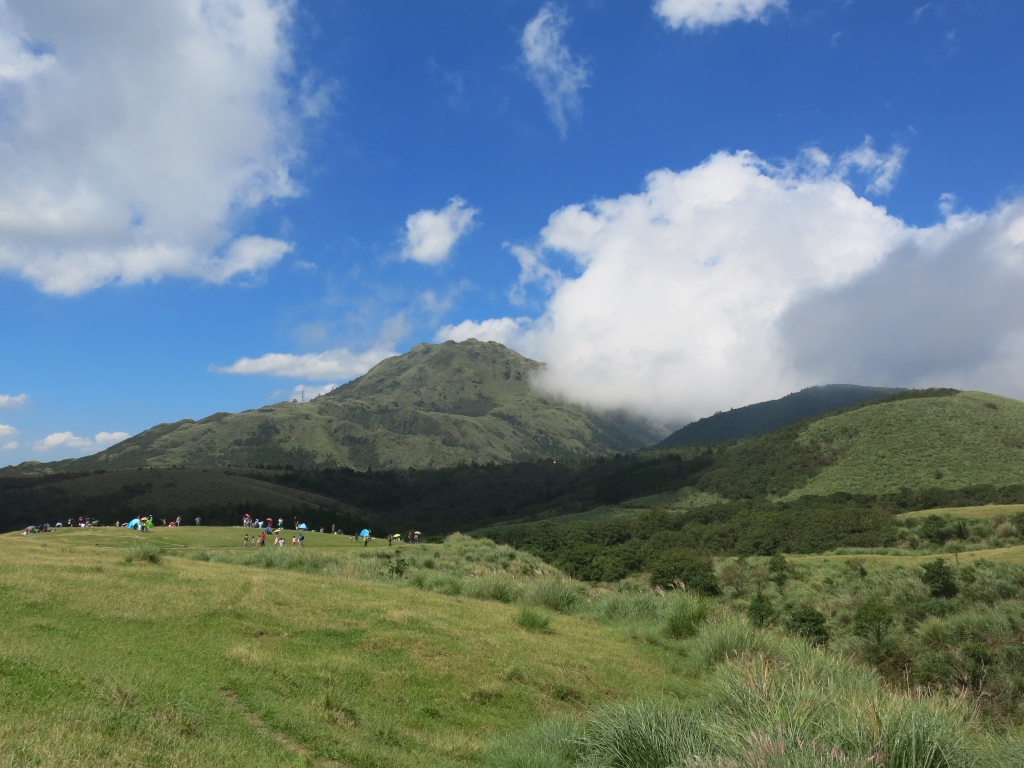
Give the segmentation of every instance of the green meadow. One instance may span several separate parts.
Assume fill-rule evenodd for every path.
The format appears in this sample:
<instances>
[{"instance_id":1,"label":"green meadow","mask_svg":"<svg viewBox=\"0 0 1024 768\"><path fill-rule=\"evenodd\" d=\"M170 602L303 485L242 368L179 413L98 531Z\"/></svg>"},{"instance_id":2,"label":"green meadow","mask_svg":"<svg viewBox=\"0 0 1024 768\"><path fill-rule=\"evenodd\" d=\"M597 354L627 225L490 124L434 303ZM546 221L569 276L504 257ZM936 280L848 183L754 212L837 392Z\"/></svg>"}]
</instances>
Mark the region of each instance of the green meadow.
<instances>
[{"instance_id":1,"label":"green meadow","mask_svg":"<svg viewBox=\"0 0 1024 768\"><path fill-rule=\"evenodd\" d=\"M304 547L242 549L243 528L190 528L139 533L102 528L0 538L0 766L488 766L492 768L664 768L672 766L999 766L1024 764L1014 686L1024 568L1007 562L954 572L962 593L945 603L929 597L916 564L902 558L897 569L866 558L851 559L724 559L715 563L720 595L653 589L637 576L610 585L575 582L531 554L456 534L439 545L361 545L341 536L309 533ZM936 660L929 685L909 684L876 659L854 625L858 606L885 586L900 621L885 626L885 638L927 660L950 658L948 680ZM958 688L955 635L959 615L988 628L983 643L993 671L978 690ZM811 610L820 611L827 640L806 631ZM770 606L763 614L749 608L757 594ZM986 705L982 695L999 696L1000 708Z\"/></svg>"},{"instance_id":2,"label":"green meadow","mask_svg":"<svg viewBox=\"0 0 1024 768\"><path fill-rule=\"evenodd\" d=\"M513 606L357 579L165 556L126 562L134 547L189 550L192 554L240 547L244 530L195 528L140 535L109 528L0 538L0 648L1 766L262 765L458 766L478 764L489 741L544 717L572 714L607 700L658 694L668 682L670 659L598 624L571 616L555 616L544 634L520 628ZM310 552L358 550L345 536L310 535Z\"/></svg>"}]
</instances>

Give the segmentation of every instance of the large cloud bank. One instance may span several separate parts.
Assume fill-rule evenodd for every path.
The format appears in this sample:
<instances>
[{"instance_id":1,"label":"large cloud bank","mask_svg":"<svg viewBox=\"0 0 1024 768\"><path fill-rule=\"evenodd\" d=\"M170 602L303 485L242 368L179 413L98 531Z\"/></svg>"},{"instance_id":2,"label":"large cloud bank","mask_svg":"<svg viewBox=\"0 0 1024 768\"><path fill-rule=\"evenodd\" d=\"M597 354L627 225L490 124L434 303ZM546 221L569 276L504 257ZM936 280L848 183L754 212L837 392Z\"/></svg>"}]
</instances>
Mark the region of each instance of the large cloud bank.
<instances>
[{"instance_id":1,"label":"large cloud bank","mask_svg":"<svg viewBox=\"0 0 1024 768\"><path fill-rule=\"evenodd\" d=\"M235 237L236 214L268 200L297 194L288 169L297 155L295 114L284 79L291 67L286 36L291 3L281 0L193 0L74 2L63 0L0 0L0 227L0 270L16 273L49 293L76 294L113 281L132 283L173 275L219 282L273 265L290 247L284 242L258 237Z\"/></svg>"},{"instance_id":2,"label":"large cloud bank","mask_svg":"<svg viewBox=\"0 0 1024 768\"><path fill-rule=\"evenodd\" d=\"M548 297L540 318L496 318L443 327L436 339L482 338L500 341L549 363L539 385L567 397L599 407L623 407L668 421L684 421L821 383L977 386L1021 397L1024 391L1024 207L1024 201L1009 202L988 213L952 215L931 228L912 228L854 190L847 176L853 169L868 173L866 187L884 192L898 172L901 149L882 155L867 145L834 160L813 149L796 162L775 167L746 152L716 154L695 169L651 172L641 193L564 208L551 216L528 260L517 254L526 274L515 292L534 278ZM568 256L579 275L552 279L551 255Z\"/></svg>"}]
</instances>

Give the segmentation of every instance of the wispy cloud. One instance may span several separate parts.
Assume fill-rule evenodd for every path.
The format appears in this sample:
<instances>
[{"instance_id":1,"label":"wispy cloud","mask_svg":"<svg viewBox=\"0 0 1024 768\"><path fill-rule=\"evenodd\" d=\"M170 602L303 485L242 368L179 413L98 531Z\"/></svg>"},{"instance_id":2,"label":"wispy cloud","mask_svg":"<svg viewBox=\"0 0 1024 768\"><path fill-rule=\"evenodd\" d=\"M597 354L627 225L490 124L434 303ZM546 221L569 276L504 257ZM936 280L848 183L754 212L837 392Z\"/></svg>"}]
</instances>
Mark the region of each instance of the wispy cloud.
<instances>
[{"instance_id":1,"label":"wispy cloud","mask_svg":"<svg viewBox=\"0 0 1024 768\"><path fill-rule=\"evenodd\" d=\"M53 433L36 442L33 447L38 451L45 451L57 449L83 451L104 448L122 441L130 437L129 433L121 432L111 432L101 431L93 439L76 436L71 431L57 433Z\"/></svg>"},{"instance_id":2,"label":"wispy cloud","mask_svg":"<svg viewBox=\"0 0 1024 768\"><path fill-rule=\"evenodd\" d=\"M690 30L699 30L707 27L727 24L736 21L749 21L765 20L771 11L787 9L787 0L655 0L654 13L673 29L684 27Z\"/></svg>"},{"instance_id":3,"label":"wispy cloud","mask_svg":"<svg viewBox=\"0 0 1024 768\"><path fill-rule=\"evenodd\" d=\"M12 437L18 433L17 429L11 426L3 424L0 424L0 440Z\"/></svg>"},{"instance_id":4,"label":"wispy cloud","mask_svg":"<svg viewBox=\"0 0 1024 768\"><path fill-rule=\"evenodd\" d=\"M884 194L890 192L897 176L902 168L903 161L907 153L906 148L895 144L889 153L880 153L872 147L872 138L868 136L860 147L846 152L841 155L838 163L837 172L840 178L845 178L851 169L855 169L867 175L870 180L866 190L876 194Z\"/></svg>"},{"instance_id":5,"label":"wispy cloud","mask_svg":"<svg viewBox=\"0 0 1024 768\"><path fill-rule=\"evenodd\" d=\"M16 441L10 441L2 446L2 450L15 450L19 447L19 443Z\"/></svg>"},{"instance_id":6,"label":"wispy cloud","mask_svg":"<svg viewBox=\"0 0 1024 768\"><path fill-rule=\"evenodd\" d=\"M563 32L571 21L565 8L549 3L542 7L538 13L526 26L521 37L522 59L526 66L529 77L539 89L547 105L550 116L563 138L567 135L569 116L578 114L581 108L580 90L586 86L591 73L584 59L574 56L563 41Z\"/></svg>"},{"instance_id":7,"label":"wispy cloud","mask_svg":"<svg viewBox=\"0 0 1024 768\"><path fill-rule=\"evenodd\" d=\"M456 243L471 229L478 210L468 206L467 202L459 197L454 197L441 210L422 210L407 216L404 238L401 254L404 259L412 260L427 264L439 264L447 259Z\"/></svg>"},{"instance_id":8,"label":"wispy cloud","mask_svg":"<svg viewBox=\"0 0 1024 768\"><path fill-rule=\"evenodd\" d=\"M269 353L257 358L242 358L227 367L210 367L216 372L234 374L257 374L323 381L334 379L347 380L364 374L380 361L396 354L394 348L378 345L364 352L355 353L344 347L317 353L297 354Z\"/></svg>"}]
</instances>

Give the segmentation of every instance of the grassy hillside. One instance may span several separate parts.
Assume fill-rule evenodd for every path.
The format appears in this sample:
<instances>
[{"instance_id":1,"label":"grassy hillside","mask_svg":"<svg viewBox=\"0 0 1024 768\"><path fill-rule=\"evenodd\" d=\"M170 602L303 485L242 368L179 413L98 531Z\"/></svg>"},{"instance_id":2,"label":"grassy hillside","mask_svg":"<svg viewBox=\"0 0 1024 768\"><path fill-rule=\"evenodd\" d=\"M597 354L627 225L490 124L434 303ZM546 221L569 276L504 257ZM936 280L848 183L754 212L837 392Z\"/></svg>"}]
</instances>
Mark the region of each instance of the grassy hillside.
<instances>
[{"instance_id":1,"label":"grassy hillside","mask_svg":"<svg viewBox=\"0 0 1024 768\"><path fill-rule=\"evenodd\" d=\"M471 340L462 343L422 344L407 353L383 361L364 376L308 403L286 402L238 414L218 413L199 421L186 420L158 426L90 457L47 464L29 463L5 470L3 474L32 474L146 467L225 466L290 466L295 468L350 467L359 469L434 468L474 462L481 463L612 454L654 444L665 432L645 421L623 414L599 414L544 395L530 387L530 376L540 365L497 343Z\"/></svg>"},{"instance_id":2,"label":"grassy hillside","mask_svg":"<svg viewBox=\"0 0 1024 768\"><path fill-rule=\"evenodd\" d=\"M897 492L903 488L938 488L951 489L983 484L1004 486L1024 484L1024 402L978 392L964 392L948 397L906 400L867 407L811 423L798 437L799 445L835 455L835 459L795 492L801 494L826 494L836 492L883 494Z\"/></svg>"},{"instance_id":3,"label":"grassy hillside","mask_svg":"<svg viewBox=\"0 0 1024 768\"><path fill-rule=\"evenodd\" d=\"M514 624L515 609L501 603L449 597L412 588L287 570L245 567L179 558L125 563L125 548L95 545L86 532L73 531L32 537L0 536L0 709L0 766L301 766L477 766L489 740L548 715L571 714L608 699L657 693L664 685L668 659L592 622L564 615L553 619L546 633L530 632ZM131 543L122 530L120 545Z\"/></svg>"},{"instance_id":4,"label":"grassy hillside","mask_svg":"<svg viewBox=\"0 0 1024 768\"><path fill-rule=\"evenodd\" d=\"M819 415L902 391L901 389L859 386L855 385L826 385L807 388L779 399L750 405L715 414L691 423L674 432L662 441L661 445L665 447L684 445L706 445L729 442L773 431Z\"/></svg>"},{"instance_id":5,"label":"grassy hillside","mask_svg":"<svg viewBox=\"0 0 1024 768\"><path fill-rule=\"evenodd\" d=\"M1020 569L965 566L953 575L973 590L954 601L929 598L916 571L885 572L869 564L863 575L847 565L786 563L776 585L774 561L719 562L720 598L651 590L634 580L589 591L521 552L456 535L440 546L358 548L342 537L312 535L307 550L242 550L239 529L174 529L143 535L117 529L0 537L0 745L0 766L281 766L554 768L897 765L913 768L1022 765L1013 671L1015 631L1008 623L1019 606ZM883 682L888 669L850 661L873 648L845 622L879 582L898 586L901 621L891 636L909 649L912 676L926 676L936 692L974 668L956 664L954 632L967 620L979 623L975 639L992 656L981 684L952 696ZM758 582L776 612L755 622L744 617ZM828 640L803 634L806 623L791 621L821 607ZM992 577L1012 580L1011 594L990 599ZM984 699L984 718L973 707Z\"/></svg>"}]
</instances>

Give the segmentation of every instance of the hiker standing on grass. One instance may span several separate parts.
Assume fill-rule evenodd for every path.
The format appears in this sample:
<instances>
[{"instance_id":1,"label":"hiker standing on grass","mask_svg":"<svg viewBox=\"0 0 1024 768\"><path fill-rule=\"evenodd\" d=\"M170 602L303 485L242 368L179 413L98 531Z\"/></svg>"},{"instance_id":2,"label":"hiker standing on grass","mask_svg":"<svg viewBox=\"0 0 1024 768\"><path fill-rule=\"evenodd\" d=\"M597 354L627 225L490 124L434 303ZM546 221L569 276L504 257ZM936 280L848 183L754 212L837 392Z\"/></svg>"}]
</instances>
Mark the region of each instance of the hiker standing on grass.
<instances>
[{"instance_id":1,"label":"hiker standing on grass","mask_svg":"<svg viewBox=\"0 0 1024 768\"><path fill-rule=\"evenodd\" d=\"M260 545L261 547L265 547L266 536L266 532L263 532L260 537Z\"/></svg>"},{"instance_id":2,"label":"hiker standing on grass","mask_svg":"<svg viewBox=\"0 0 1024 768\"><path fill-rule=\"evenodd\" d=\"M196 517L195 520L195 524L196 526L200 526L201 524L201 519L200 517Z\"/></svg>"},{"instance_id":3,"label":"hiker standing on grass","mask_svg":"<svg viewBox=\"0 0 1024 768\"><path fill-rule=\"evenodd\" d=\"M247 533L244 537L243 542L243 548L248 548L249 544L249 538Z\"/></svg>"},{"instance_id":4,"label":"hiker standing on grass","mask_svg":"<svg viewBox=\"0 0 1024 768\"><path fill-rule=\"evenodd\" d=\"M297 546L297 538L294 536L293 536L291 541L291 545L293 546Z\"/></svg>"},{"instance_id":5,"label":"hiker standing on grass","mask_svg":"<svg viewBox=\"0 0 1024 768\"><path fill-rule=\"evenodd\" d=\"M298 539L298 546L303 548L304 544L304 534L300 533Z\"/></svg>"}]
</instances>

